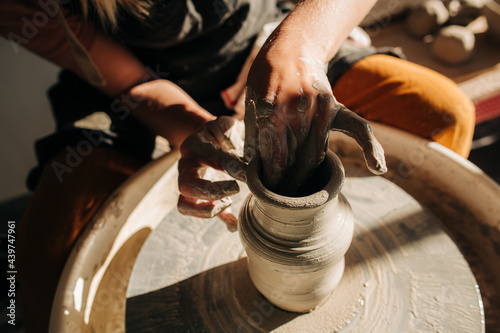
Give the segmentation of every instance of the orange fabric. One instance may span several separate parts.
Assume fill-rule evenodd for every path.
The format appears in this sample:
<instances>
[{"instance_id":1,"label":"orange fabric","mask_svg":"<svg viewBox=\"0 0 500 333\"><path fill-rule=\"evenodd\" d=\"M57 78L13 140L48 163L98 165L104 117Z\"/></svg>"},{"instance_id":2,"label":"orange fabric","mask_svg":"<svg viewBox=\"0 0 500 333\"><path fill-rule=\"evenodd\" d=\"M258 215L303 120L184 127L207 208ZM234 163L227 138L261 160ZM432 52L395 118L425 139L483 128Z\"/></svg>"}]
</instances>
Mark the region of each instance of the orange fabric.
<instances>
[{"instance_id":1,"label":"orange fabric","mask_svg":"<svg viewBox=\"0 0 500 333\"><path fill-rule=\"evenodd\" d=\"M462 92L454 82L440 74L422 66L397 58L385 55L374 55L364 58L353 65L336 83L333 88L333 92L338 101L365 118L397 127L425 138L431 139L449 148L466 158L470 152L475 120L475 110L473 102Z\"/></svg>"},{"instance_id":2,"label":"orange fabric","mask_svg":"<svg viewBox=\"0 0 500 333\"><path fill-rule=\"evenodd\" d=\"M111 193L131 175L142 166L138 161L121 153L105 148L93 147L92 151L78 163L64 149L46 167L34 193L24 217L19 226L17 253L20 287L19 292L22 314L26 332L47 332L51 308L56 287L67 257L77 237ZM60 169L54 169L54 164L70 166L71 172L60 173Z\"/></svg>"}]
</instances>

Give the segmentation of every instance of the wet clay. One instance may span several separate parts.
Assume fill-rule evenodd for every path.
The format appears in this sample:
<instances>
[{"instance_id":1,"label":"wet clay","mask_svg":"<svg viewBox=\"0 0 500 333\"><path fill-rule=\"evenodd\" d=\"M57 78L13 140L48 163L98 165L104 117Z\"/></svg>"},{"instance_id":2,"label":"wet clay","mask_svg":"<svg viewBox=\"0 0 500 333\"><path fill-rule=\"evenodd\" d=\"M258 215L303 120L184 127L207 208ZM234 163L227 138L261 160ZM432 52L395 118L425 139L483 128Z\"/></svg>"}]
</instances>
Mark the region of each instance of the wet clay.
<instances>
[{"instance_id":1,"label":"wet clay","mask_svg":"<svg viewBox=\"0 0 500 333\"><path fill-rule=\"evenodd\" d=\"M340 193L344 178L342 166L339 159L330 150L324 161L317 170L315 176L318 188L310 187L311 193L298 197L291 197L279 195L267 189L260 180L262 174L260 160L256 159L250 163L247 173L247 183L251 192L241 209L239 225L240 238L248 256L248 269L252 280L257 289L273 304L287 311L300 312L308 312L315 308L329 296L341 279L344 269L344 255L351 243L354 226L351 209L346 199ZM288 284L289 280L298 281L292 286Z\"/></svg>"},{"instance_id":2,"label":"wet clay","mask_svg":"<svg viewBox=\"0 0 500 333\"><path fill-rule=\"evenodd\" d=\"M244 159L249 162L258 152L262 159L264 167L263 183L275 192L283 195L296 196L302 189L307 187L312 175L323 160L327 149L329 131L339 131L354 138L363 151L368 168L375 174L382 174L386 172L383 149L372 133L370 125L367 121L336 101L328 84L319 79L319 73L313 71L307 75L314 76L315 80L310 86L318 92L315 103L317 108L312 119L309 124L307 119L312 102L311 97L304 93L304 88L298 89L301 94L297 98L296 113L286 114L270 101L266 99L261 99L250 84L247 87L245 122L245 136ZM307 58L298 59L317 68L319 64ZM293 127L291 119L298 120L298 129Z\"/></svg>"}]
</instances>

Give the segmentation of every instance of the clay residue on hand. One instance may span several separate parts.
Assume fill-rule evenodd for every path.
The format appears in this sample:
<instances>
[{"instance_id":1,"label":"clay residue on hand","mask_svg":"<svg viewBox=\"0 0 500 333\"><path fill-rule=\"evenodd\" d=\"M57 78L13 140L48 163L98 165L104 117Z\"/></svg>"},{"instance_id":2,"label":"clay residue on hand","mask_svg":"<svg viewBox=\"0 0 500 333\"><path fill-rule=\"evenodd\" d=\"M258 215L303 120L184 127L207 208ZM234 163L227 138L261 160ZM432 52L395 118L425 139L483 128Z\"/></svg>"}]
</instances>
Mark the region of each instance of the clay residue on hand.
<instances>
[{"instance_id":1,"label":"clay residue on hand","mask_svg":"<svg viewBox=\"0 0 500 333\"><path fill-rule=\"evenodd\" d=\"M385 158L384 151L382 147L375 137L370 126L369 122L353 112L340 103L338 103L339 108L335 118L332 124L332 129L339 131L355 139L358 144L363 151L364 156L368 169L373 173L377 175L383 174L387 172L387 168Z\"/></svg>"},{"instance_id":2,"label":"clay residue on hand","mask_svg":"<svg viewBox=\"0 0 500 333\"><path fill-rule=\"evenodd\" d=\"M387 170L383 150L373 134L368 122L349 110L335 99L330 86L324 74L324 65L314 59L304 58L299 58L308 68L305 75L310 78L309 87L304 86L299 80L298 94L293 97L296 105L292 110L282 109L291 107L286 102L276 100L276 95L259 96L250 84L247 87L245 119L245 159L248 163L258 152L261 156L263 171L262 182L271 190L277 193L288 196L298 196L308 187L311 177L323 161L327 148L329 131L334 129L354 138L363 151L368 169L375 174L384 174Z\"/></svg>"}]
</instances>

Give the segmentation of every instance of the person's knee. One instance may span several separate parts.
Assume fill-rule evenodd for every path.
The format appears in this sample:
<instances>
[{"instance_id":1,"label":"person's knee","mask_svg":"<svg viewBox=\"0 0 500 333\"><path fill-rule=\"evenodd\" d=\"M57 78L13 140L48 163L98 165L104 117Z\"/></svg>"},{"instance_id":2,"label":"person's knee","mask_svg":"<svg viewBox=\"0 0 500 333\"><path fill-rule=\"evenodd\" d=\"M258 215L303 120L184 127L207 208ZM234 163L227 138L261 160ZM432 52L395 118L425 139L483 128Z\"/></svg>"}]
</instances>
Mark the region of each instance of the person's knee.
<instances>
[{"instance_id":1,"label":"person's knee","mask_svg":"<svg viewBox=\"0 0 500 333\"><path fill-rule=\"evenodd\" d=\"M463 156L467 157L470 151L475 122L475 107L472 101L453 81L438 73L431 71L426 71L423 79L426 80L420 84L429 83L426 87L422 88L422 94L419 98L425 101L430 112L434 127L429 135L429 138L445 146Z\"/></svg>"},{"instance_id":2,"label":"person's knee","mask_svg":"<svg viewBox=\"0 0 500 333\"><path fill-rule=\"evenodd\" d=\"M432 134L431 139L447 147L464 157L469 156L475 124L475 107L472 101L461 92L457 92L453 100L446 104L442 111L443 124L442 128L436 128L435 132Z\"/></svg>"},{"instance_id":3,"label":"person's knee","mask_svg":"<svg viewBox=\"0 0 500 333\"><path fill-rule=\"evenodd\" d=\"M438 73L422 66L397 58L385 55L373 55L359 61L341 77L334 87L334 93L339 100L355 112L370 120L374 120L391 125L425 138L435 140L463 156L468 156L474 128L475 110L472 102L459 88L453 81Z\"/></svg>"}]
</instances>

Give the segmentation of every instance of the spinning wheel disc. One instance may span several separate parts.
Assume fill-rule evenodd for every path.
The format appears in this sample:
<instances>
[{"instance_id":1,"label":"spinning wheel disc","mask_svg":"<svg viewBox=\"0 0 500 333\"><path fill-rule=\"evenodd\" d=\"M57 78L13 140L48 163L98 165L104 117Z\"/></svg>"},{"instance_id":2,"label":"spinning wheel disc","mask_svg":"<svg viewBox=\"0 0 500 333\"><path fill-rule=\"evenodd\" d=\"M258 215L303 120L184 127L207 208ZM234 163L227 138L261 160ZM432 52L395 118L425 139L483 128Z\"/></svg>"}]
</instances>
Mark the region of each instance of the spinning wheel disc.
<instances>
[{"instance_id":1,"label":"spinning wheel disc","mask_svg":"<svg viewBox=\"0 0 500 333\"><path fill-rule=\"evenodd\" d=\"M246 259L237 234L228 233L219 219L201 220L183 216L173 209L146 241L136 261L127 292L126 329L131 332L272 332L387 332L460 331L481 332L483 328L483 316L480 296L473 276L466 262L453 242L441 227L439 221L410 196L388 180L363 174L353 169L358 174L347 178L343 191L353 209L356 225L353 242L346 256L346 267L342 281L325 303L308 314L289 313L273 306L255 289L248 275ZM292 288L300 286L301 276L285 276L282 282ZM247 192L246 188L236 197L234 207L238 209Z\"/></svg>"},{"instance_id":2,"label":"spinning wheel disc","mask_svg":"<svg viewBox=\"0 0 500 333\"><path fill-rule=\"evenodd\" d=\"M493 332L499 327L500 291L500 255L498 251L498 240L500 236L500 187L473 165L439 145L375 122L372 126L385 151L389 169L386 179L367 176L362 155L352 139L342 135L331 135L330 146L345 164L347 179L343 191L353 207L356 224L355 238L346 256L346 271L341 284L325 303L310 313L301 315L270 309L248 280L244 256L237 235L228 233L221 221L192 219L176 216L176 161L179 155L175 152L148 165L117 190L109 199L80 237L68 259L59 283L53 306L50 327L51 332L70 331L123 332L125 327L141 329L150 324L151 332L161 327L173 332L177 327L166 328L165 322L180 324L178 331L191 327L196 332L229 325L223 331L240 328L242 332L273 330L290 331L298 324L306 331L325 331L365 332L364 323L368 329L391 331L452 330L460 326L463 331L484 332L483 316L475 281L455 244L463 251L479 285L484 304L486 329ZM296 280L287 277L284 282L294 284ZM445 233L439 224L446 226ZM452 235L454 243L446 232Z\"/></svg>"}]
</instances>

